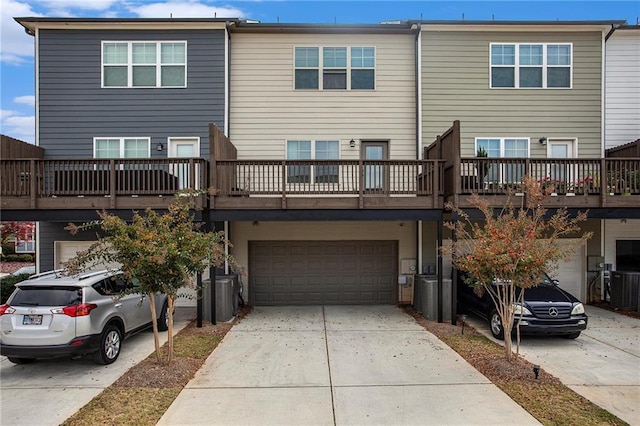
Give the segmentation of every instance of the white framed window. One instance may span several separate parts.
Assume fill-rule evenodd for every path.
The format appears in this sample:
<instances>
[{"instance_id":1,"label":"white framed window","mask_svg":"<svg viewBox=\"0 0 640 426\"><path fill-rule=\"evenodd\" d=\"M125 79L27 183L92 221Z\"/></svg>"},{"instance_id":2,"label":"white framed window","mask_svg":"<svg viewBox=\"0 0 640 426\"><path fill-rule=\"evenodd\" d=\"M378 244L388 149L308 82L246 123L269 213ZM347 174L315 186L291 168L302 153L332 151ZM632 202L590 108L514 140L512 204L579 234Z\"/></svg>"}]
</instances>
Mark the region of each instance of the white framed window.
<instances>
[{"instance_id":1,"label":"white framed window","mask_svg":"<svg viewBox=\"0 0 640 426\"><path fill-rule=\"evenodd\" d=\"M335 160L339 159L339 141L335 140L288 140L286 144L286 154L288 160ZM312 167L309 165L302 164L298 165L289 165L287 172L287 183L337 183L339 170L338 165L316 165Z\"/></svg>"},{"instance_id":2,"label":"white framed window","mask_svg":"<svg viewBox=\"0 0 640 426\"><path fill-rule=\"evenodd\" d=\"M102 88L130 87L173 88L182 88L187 86L186 60L187 56L187 41L165 41L161 42L149 41L102 41Z\"/></svg>"},{"instance_id":3,"label":"white framed window","mask_svg":"<svg viewBox=\"0 0 640 426\"><path fill-rule=\"evenodd\" d=\"M572 88L572 58L573 48L572 43L490 43L490 88Z\"/></svg>"},{"instance_id":4,"label":"white framed window","mask_svg":"<svg viewBox=\"0 0 640 426\"><path fill-rule=\"evenodd\" d=\"M497 137L495 138L475 138L476 152L481 148L487 152L487 157L492 158L528 158L530 154L530 138L504 137ZM485 182L497 182L501 183L508 182L520 182L525 173L524 164L504 162L506 163L497 165L492 164L487 170L487 174L484 176Z\"/></svg>"},{"instance_id":5,"label":"white framed window","mask_svg":"<svg viewBox=\"0 0 640 426\"><path fill-rule=\"evenodd\" d=\"M21 235L26 239L15 238L15 253L35 253L36 249L35 232L35 224L27 230L25 230L24 235Z\"/></svg>"},{"instance_id":6,"label":"white framed window","mask_svg":"<svg viewBox=\"0 0 640 426\"><path fill-rule=\"evenodd\" d=\"M375 47L352 47L336 46L318 47L294 47L294 89L299 90L375 90Z\"/></svg>"},{"instance_id":7,"label":"white framed window","mask_svg":"<svg viewBox=\"0 0 640 426\"><path fill-rule=\"evenodd\" d=\"M150 158L150 137L96 137L94 140L94 158Z\"/></svg>"}]
</instances>

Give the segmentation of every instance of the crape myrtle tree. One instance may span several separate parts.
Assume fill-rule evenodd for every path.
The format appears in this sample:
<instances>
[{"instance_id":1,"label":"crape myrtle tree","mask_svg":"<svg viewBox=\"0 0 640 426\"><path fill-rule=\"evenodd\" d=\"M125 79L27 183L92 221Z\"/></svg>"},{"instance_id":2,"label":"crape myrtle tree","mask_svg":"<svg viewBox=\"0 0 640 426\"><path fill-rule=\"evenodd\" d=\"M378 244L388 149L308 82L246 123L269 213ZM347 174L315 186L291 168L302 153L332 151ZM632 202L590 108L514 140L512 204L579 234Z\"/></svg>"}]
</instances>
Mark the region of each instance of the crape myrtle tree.
<instances>
[{"instance_id":1,"label":"crape myrtle tree","mask_svg":"<svg viewBox=\"0 0 640 426\"><path fill-rule=\"evenodd\" d=\"M206 267L222 265L227 260L233 263L233 259L225 255L225 245L229 244L222 232L203 231L200 223L194 222L190 210L191 196L178 196L175 201L168 206L168 213L160 214L148 208L143 214L135 212L131 222L105 212L98 212L99 220L80 225L70 224L65 228L74 234L80 231L94 228L98 231L97 240L87 250L82 251L63 265L66 274L72 275L101 264L119 264L124 277L135 285L131 292L146 294L150 303L150 307L157 361L162 362L160 351L157 317L158 308L155 304L154 294L162 293L167 295L168 333L168 348L166 362L171 362L173 355L173 315L176 297L180 288L193 285L190 278L196 273L202 273Z\"/></svg>"},{"instance_id":2,"label":"crape myrtle tree","mask_svg":"<svg viewBox=\"0 0 640 426\"><path fill-rule=\"evenodd\" d=\"M488 201L474 193L470 199L471 205L482 213L483 220L474 222L465 211L450 203L446 206L460 219L444 223L456 236L451 247L442 247L442 253L452 255L452 263L456 269L466 272L468 285L472 286L478 294L486 292L490 295L502 323L505 337L505 357L510 361L512 357L511 333L515 318L520 312L525 291L539 283L543 273L549 273L556 269L559 261L568 259L576 248L585 244L593 233L587 232L580 235L580 223L586 220L587 212L581 212L572 218L564 208L558 210L552 215L542 206L554 188L543 189L536 180L525 176L522 185L523 197L517 197L521 200L519 207L514 205L514 195L510 194L504 206L496 213ZM576 244L570 246L557 244L560 237L577 236ZM519 350L519 328L517 339Z\"/></svg>"}]
</instances>

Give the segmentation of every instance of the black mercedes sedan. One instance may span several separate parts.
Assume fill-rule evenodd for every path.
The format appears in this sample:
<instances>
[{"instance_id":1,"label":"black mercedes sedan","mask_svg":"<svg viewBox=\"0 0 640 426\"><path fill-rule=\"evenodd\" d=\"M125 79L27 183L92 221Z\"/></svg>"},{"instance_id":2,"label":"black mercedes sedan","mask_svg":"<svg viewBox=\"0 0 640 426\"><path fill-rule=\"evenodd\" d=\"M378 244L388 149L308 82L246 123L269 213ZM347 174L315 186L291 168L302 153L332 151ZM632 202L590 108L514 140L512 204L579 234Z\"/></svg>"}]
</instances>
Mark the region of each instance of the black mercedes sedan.
<instances>
[{"instance_id":1,"label":"black mercedes sedan","mask_svg":"<svg viewBox=\"0 0 640 426\"><path fill-rule=\"evenodd\" d=\"M541 334L546 335L556 335L571 339L578 338L582 330L586 330L588 319L583 304L575 297L558 286L558 281L552 279L545 274L538 285L524 290L524 298L522 306L514 306L515 311L514 322L520 321L520 331L521 335ZM489 322L492 335L498 339L504 339L504 331L500 317L497 312L493 301L487 291L483 291L481 296L477 294L475 290L465 282L465 274L459 270L458 275L457 290L458 314L475 313ZM516 328L514 323L513 332L515 333ZM502 285L497 282L491 285ZM519 287L516 291L522 291Z\"/></svg>"}]
</instances>

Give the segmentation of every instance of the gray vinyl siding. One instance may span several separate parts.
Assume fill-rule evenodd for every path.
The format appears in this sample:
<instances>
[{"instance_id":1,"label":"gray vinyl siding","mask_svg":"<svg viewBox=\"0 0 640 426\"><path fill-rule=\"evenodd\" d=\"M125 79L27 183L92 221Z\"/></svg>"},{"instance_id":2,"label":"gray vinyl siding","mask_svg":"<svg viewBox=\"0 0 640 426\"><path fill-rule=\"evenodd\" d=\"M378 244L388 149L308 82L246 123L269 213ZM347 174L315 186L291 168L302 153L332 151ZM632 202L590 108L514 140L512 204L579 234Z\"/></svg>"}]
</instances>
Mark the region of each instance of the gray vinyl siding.
<instances>
[{"instance_id":1,"label":"gray vinyl siding","mask_svg":"<svg viewBox=\"0 0 640 426\"><path fill-rule=\"evenodd\" d=\"M38 247L38 254L40 261L40 273L54 269L55 255L55 241L92 241L96 239L96 234L95 230L80 233L76 235L72 235L69 231L63 229L68 223L39 222Z\"/></svg>"},{"instance_id":2,"label":"gray vinyl siding","mask_svg":"<svg viewBox=\"0 0 640 426\"><path fill-rule=\"evenodd\" d=\"M93 154L93 137L151 137L151 157L167 157L167 137L201 137L201 155L208 156L208 123L214 123L223 129L224 123L225 54L224 30L136 31L42 30L39 34L39 143L45 150L45 158L91 158ZM187 41L187 88L101 88L101 42L113 40L134 41L142 40L155 41ZM164 144L164 150L159 152L154 149L158 143Z\"/></svg>"},{"instance_id":3,"label":"gray vinyl siding","mask_svg":"<svg viewBox=\"0 0 640 426\"><path fill-rule=\"evenodd\" d=\"M601 157L601 136L602 34L598 32L529 32L447 31L438 32L426 31L422 33L422 115L423 145L429 144L456 120L460 120L462 157L474 156L475 137L530 137L531 157L545 157L547 149L537 142L541 137L554 138L577 138L578 157ZM490 65L489 60L490 43L507 43L511 42L532 43L573 43L573 87L569 89L490 89L489 84Z\"/></svg>"}]
</instances>

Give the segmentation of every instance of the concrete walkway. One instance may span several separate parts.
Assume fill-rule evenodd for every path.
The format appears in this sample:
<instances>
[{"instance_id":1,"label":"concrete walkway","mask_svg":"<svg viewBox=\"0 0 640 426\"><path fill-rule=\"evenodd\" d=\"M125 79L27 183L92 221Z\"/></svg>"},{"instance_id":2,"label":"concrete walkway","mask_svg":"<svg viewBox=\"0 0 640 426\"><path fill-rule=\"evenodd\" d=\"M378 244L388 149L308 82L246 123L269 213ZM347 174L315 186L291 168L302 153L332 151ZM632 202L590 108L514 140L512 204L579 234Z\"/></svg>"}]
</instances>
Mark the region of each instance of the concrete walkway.
<instances>
[{"instance_id":1,"label":"concrete walkway","mask_svg":"<svg viewBox=\"0 0 640 426\"><path fill-rule=\"evenodd\" d=\"M585 306L589 318L588 329L582 332L579 338L572 340L555 337L531 336L524 337L521 343L520 353L529 361L540 366L579 394L634 426L640 426L640 320L591 306ZM488 323L474 316L467 321L475 328L489 338L501 344L502 342L492 338Z\"/></svg>"},{"instance_id":2,"label":"concrete walkway","mask_svg":"<svg viewBox=\"0 0 640 426\"><path fill-rule=\"evenodd\" d=\"M163 425L197 424L240 425L402 425L425 424L522 425L539 424L536 420L447 346L395 306L318 306L311 307L256 308L229 332L195 377L185 388L159 422Z\"/></svg>"}]
</instances>

